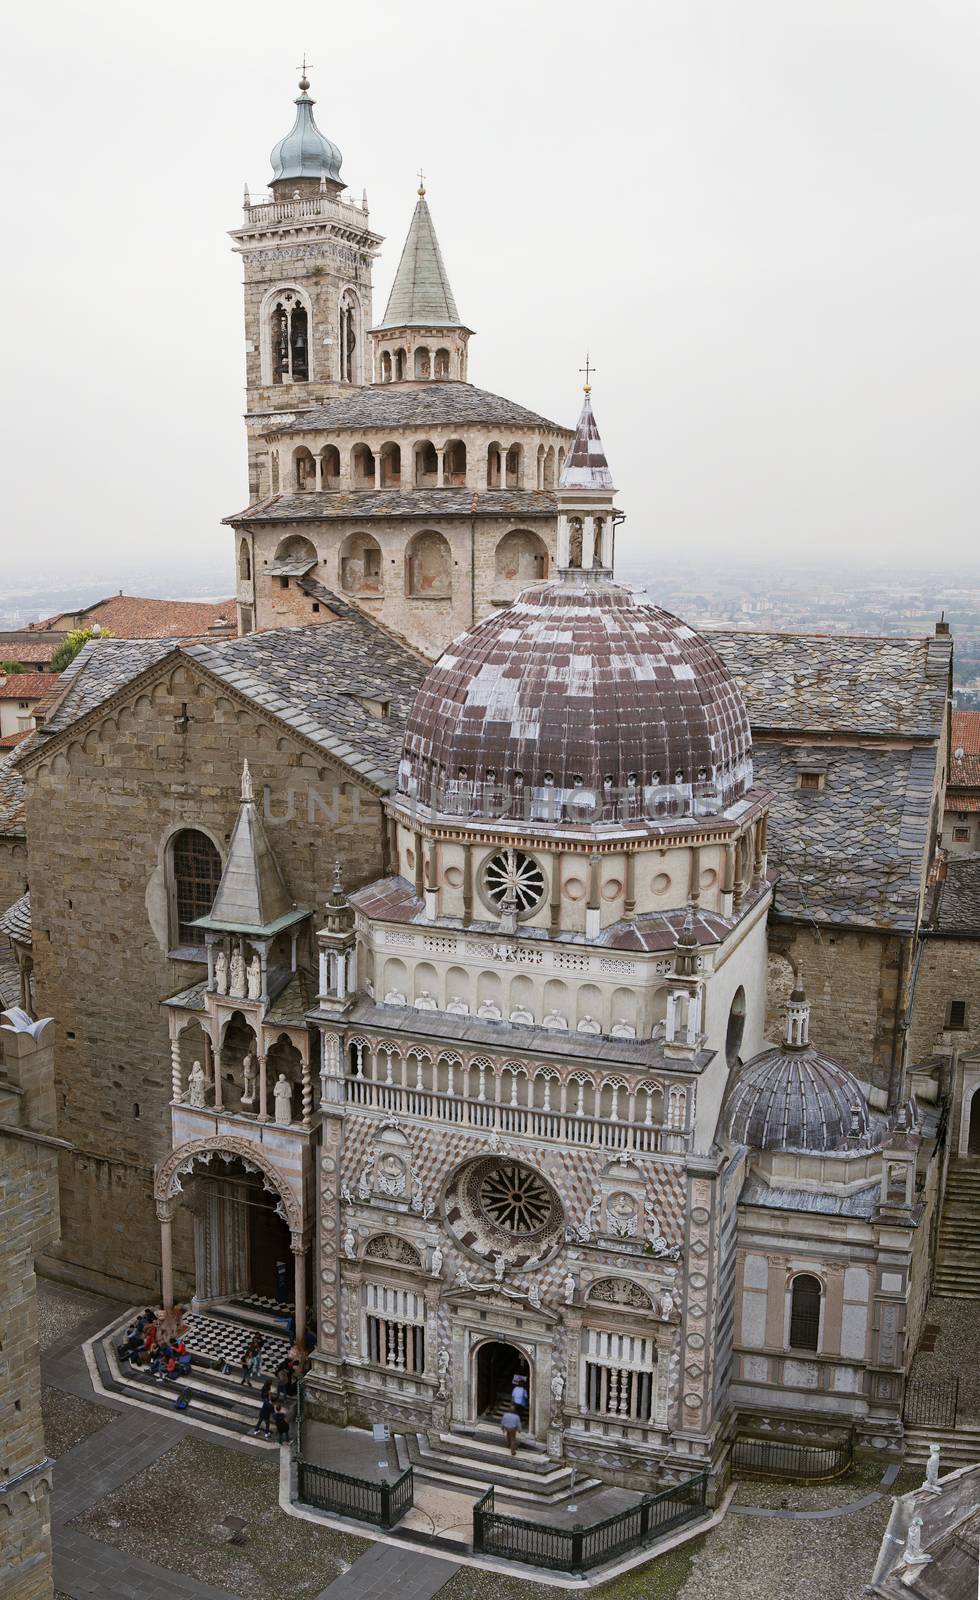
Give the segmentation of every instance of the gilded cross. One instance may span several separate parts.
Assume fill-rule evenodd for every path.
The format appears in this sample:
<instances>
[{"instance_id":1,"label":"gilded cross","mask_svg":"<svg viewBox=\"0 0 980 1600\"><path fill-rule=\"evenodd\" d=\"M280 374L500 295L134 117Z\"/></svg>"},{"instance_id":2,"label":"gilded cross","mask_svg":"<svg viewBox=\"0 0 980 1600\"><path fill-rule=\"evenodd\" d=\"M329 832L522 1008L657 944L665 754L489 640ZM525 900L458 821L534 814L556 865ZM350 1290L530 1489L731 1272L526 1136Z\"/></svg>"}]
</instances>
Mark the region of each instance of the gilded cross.
<instances>
[{"instance_id":1,"label":"gilded cross","mask_svg":"<svg viewBox=\"0 0 980 1600\"><path fill-rule=\"evenodd\" d=\"M579 369L585 376L585 392L589 393L591 388L590 379L591 375L596 369L591 365L588 350L587 353L585 367Z\"/></svg>"}]
</instances>

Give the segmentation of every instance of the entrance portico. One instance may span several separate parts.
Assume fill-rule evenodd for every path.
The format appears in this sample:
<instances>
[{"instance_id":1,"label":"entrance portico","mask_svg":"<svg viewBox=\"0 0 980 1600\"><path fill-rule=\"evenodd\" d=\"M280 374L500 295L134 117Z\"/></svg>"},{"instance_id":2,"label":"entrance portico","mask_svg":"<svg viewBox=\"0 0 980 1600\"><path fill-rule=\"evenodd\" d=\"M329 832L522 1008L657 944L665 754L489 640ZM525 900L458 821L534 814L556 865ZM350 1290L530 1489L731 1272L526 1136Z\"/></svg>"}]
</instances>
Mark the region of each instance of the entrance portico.
<instances>
[{"instance_id":1,"label":"entrance portico","mask_svg":"<svg viewBox=\"0 0 980 1600\"><path fill-rule=\"evenodd\" d=\"M452 1420L474 1427L495 1404L498 1392L509 1397L511 1380L519 1371L524 1373L529 1393L525 1432L544 1441L549 1431L552 1376L562 1368L554 1343L558 1322L556 1315L528 1305L526 1297L495 1291L449 1291L452 1387L451 1392Z\"/></svg>"}]
</instances>

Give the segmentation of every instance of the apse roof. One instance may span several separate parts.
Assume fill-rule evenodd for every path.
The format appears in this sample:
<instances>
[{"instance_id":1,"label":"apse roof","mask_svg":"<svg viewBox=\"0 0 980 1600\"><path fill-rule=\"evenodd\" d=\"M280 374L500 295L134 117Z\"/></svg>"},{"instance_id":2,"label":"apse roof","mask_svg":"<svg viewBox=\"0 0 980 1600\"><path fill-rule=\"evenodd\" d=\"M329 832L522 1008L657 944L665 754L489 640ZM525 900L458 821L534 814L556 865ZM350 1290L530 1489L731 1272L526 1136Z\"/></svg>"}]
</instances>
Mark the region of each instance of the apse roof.
<instances>
[{"instance_id":1,"label":"apse roof","mask_svg":"<svg viewBox=\"0 0 980 1600\"><path fill-rule=\"evenodd\" d=\"M432 425L473 422L555 430L567 435L570 430L517 403L464 382L429 381L415 386L384 384L353 388L316 406L295 411L259 412L250 414L249 420L261 425L265 432L323 431L351 427L364 428Z\"/></svg>"}]
</instances>

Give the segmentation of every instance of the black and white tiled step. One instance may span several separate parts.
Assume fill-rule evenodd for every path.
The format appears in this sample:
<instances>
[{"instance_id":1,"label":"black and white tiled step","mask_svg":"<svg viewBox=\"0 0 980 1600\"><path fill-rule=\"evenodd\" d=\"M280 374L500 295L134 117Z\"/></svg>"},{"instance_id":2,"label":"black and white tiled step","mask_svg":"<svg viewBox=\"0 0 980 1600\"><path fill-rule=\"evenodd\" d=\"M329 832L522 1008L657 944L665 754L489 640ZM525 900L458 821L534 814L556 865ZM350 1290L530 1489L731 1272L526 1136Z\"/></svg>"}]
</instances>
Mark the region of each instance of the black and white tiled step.
<instances>
[{"instance_id":1,"label":"black and white tiled step","mask_svg":"<svg viewBox=\"0 0 980 1600\"><path fill-rule=\"evenodd\" d=\"M525 1452L512 1459L507 1448L450 1434L407 1433L397 1435L398 1456L402 1468L412 1464L417 1478L470 1494L478 1494L492 1484L510 1502L523 1505L555 1505L575 1496L576 1500L600 1485L598 1480L573 1475L572 1469L554 1462L539 1453Z\"/></svg>"}]
</instances>

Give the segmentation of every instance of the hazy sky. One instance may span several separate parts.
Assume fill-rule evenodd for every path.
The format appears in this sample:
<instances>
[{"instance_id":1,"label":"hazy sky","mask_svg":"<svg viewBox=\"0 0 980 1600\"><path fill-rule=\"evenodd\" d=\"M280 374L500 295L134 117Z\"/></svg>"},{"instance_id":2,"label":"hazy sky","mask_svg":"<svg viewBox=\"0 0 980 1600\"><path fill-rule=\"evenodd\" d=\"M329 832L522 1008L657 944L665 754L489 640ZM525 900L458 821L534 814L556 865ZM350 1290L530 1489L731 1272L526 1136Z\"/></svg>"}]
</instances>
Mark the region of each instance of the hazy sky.
<instances>
[{"instance_id":1,"label":"hazy sky","mask_svg":"<svg viewBox=\"0 0 980 1600\"><path fill-rule=\"evenodd\" d=\"M183 574L232 553L219 519L246 503L240 269L225 232L239 223L243 182L262 194L272 145L291 126L299 57L307 51L319 125L340 147L350 188L369 191L372 225L388 239L374 279L380 316L411 214L420 164L461 315L477 330L469 364L474 382L572 424L586 346L597 368L593 400L628 518L620 550L632 561L673 551L905 559L930 555L941 567L976 556L978 482L980 17L975 0L526 0L479 7L440 0L362 0L355 6L173 0L155 8L105 0L87 6L43 1L5 8L0 30L0 100L5 121L5 552L2 570L101 578L171 563Z\"/></svg>"}]
</instances>

